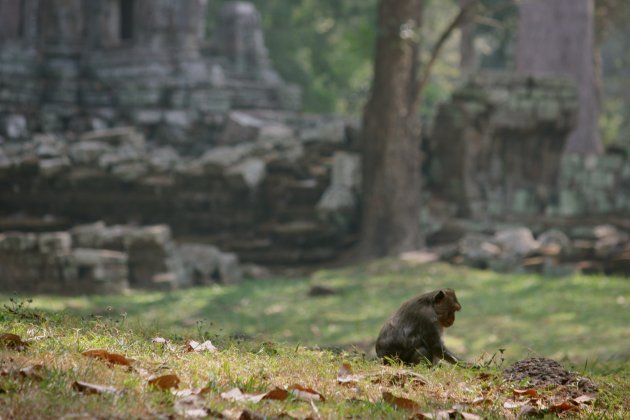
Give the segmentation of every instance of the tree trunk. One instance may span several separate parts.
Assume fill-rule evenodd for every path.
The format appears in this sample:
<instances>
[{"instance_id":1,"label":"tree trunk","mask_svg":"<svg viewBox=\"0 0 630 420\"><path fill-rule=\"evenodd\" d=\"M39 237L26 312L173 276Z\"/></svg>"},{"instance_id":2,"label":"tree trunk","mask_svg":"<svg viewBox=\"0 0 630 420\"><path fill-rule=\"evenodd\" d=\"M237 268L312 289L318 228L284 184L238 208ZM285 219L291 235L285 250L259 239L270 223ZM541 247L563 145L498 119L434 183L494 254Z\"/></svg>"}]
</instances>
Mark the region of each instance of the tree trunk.
<instances>
[{"instance_id":1,"label":"tree trunk","mask_svg":"<svg viewBox=\"0 0 630 420\"><path fill-rule=\"evenodd\" d=\"M460 64L461 78L465 80L473 73L477 70L478 64L478 58L474 47L476 23L467 17L461 28L460 51ZM460 5L462 9L467 7L476 0L460 0Z\"/></svg>"},{"instance_id":2,"label":"tree trunk","mask_svg":"<svg viewBox=\"0 0 630 420\"><path fill-rule=\"evenodd\" d=\"M362 138L363 142L363 177L362 234L360 248L361 256L365 258L379 257L416 249L423 244L420 226L421 172L420 135L417 94L419 82L418 77L419 35L423 5L423 0L380 0L373 84L370 98L364 110Z\"/></svg>"},{"instance_id":3,"label":"tree trunk","mask_svg":"<svg viewBox=\"0 0 630 420\"><path fill-rule=\"evenodd\" d=\"M577 127L566 142L565 151L586 154L602 152L602 145L598 127L598 104L596 90L596 78L594 66L595 47L594 42L594 0L524 0L520 6L520 15L517 52L517 71L540 75L568 75L575 80L579 92L580 108Z\"/></svg>"}]
</instances>

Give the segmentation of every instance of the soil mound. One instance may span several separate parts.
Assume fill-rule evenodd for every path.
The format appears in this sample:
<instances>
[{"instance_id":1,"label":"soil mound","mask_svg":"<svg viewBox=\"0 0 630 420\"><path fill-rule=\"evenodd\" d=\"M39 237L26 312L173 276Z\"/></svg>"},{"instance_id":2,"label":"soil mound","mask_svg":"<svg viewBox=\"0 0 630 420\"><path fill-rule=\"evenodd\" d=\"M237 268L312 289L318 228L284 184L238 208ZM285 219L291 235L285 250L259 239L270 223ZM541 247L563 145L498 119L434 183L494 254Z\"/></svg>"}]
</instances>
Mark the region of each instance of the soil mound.
<instances>
[{"instance_id":1,"label":"soil mound","mask_svg":"<svg viewBox=\"0 0 630 420\"><path fill-rule=\"evenodd\" d=\"M581 394L596 393L598 390L597 385L590 379L568 371L563 368L559 363L553 360L545 358L527 358L515 363L503 371L504 378L509 381L516 381L529 380L529 384L534 387L565 386L573 388Z\"/></svg>"}]
</instances>

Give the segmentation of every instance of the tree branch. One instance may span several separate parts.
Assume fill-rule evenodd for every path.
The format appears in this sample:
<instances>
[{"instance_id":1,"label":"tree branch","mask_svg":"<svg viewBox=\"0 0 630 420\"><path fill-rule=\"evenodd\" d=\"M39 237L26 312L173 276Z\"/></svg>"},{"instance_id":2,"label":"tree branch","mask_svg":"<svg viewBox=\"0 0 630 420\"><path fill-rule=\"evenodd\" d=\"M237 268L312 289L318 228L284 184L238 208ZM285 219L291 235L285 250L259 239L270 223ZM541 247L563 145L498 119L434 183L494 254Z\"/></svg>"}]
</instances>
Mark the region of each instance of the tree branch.
<instances>
[{"instance_id":1,"label":"tree branch","mask_svg":"<svg viewBox=\"0 0 630 420\"><path fill-rule=\"evenodd\" d=\"M424 68L421 76L415 89L416 101L418 101L430 77L432 69L443 47L455 30L469 19L470 10L478 3L478 0L473 0L461 7L459 12L442 33L432 50L430 57Z\"/></svg>"}]
</instances>

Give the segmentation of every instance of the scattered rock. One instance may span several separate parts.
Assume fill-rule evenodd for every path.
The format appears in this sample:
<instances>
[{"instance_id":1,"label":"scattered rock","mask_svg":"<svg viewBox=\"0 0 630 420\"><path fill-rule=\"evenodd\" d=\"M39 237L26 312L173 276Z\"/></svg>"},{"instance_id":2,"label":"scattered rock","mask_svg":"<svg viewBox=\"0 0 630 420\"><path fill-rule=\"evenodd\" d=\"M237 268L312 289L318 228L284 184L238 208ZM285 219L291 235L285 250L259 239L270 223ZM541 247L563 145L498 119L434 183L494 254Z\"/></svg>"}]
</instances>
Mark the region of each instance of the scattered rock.
<instances>
[{"instance_id":1,"label":"scattered rock","mask_svg":"<svg viewBox=\"0 0 630 420\"><path fill-rule=\"evenodd\" d=\"M323 285L313 285L310 289L308 293L308 296L313 297L318 297L329 296L338 294L337 290L329 286Z\"/></svg>"}]
</instances>

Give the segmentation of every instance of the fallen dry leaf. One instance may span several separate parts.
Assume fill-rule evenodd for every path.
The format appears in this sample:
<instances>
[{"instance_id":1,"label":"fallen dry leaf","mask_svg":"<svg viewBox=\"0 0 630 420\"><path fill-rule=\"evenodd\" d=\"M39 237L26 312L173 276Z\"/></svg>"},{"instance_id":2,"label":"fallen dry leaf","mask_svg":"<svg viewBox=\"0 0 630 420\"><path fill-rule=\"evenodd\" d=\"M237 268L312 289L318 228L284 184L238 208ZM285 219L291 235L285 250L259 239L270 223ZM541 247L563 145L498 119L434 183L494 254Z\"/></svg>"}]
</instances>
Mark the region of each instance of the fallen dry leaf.
<instances>
[{"instance_id":1,"label":"fallen dry leaf","mask_svg":"<svg viewBox=\"0 0 630 420\"><path fill-rule=\"evenodd\" d=\"M227 409L222 412L221 415L222 418L233 420L262 420L267 418L256 413L250 412L249 410L233 409Z\"/></svg>"},{"instance_id":2,"label":"fallen dry leaf","mask_svg":"<svg viewBox=\"0 0 630 420\"><path fill-rule=\"evenodd\" d=\"M425 385L429 382L424 376L418 373L406 369L394 372L394 373L385 371L375 374L369 375L374 377L371 383L379 383L388 386L404 386L408 382L421 385Z\"/></svg>"},{"instance_id":3,"label":"fallen dry leaf","mask_svg":"<svg viewBox=\"0 0 630 420\"><path fill-rule=\"evenodd\" d=\"M173 388L178 388L180 381L179 376L172 374L166 374L168 375L163 375L152 379L148 381L148 384L162 390L167 390Z\"/></svg>"},{"instance_id":4,"label":"fallen dry leaf","mask_svg":"<svg viewBox=\"0 0 630 420\"><path fill-rule=\"evenodd\" d=\"M308 388L298 384L294 384L288 387L288 391L296 398L301 400L310 401L319 401L324 402L326 400L322 394L310 388Z\"/></svg>"},{"instance_id":5,"label":"fallen dry leaf","mask_svg":"<svg viewBox=\"0 0 630 420\"><path fill-rule=\"evenodd\" d=\"M9 333L0 334L0 345L14 350L21 351L25 350L29 345L29 343L23 341L20 336L15 334Z\"/></svg>"},{"instance_id":6,"label":"fallen dry leaf","mask_svg":"<svg viewBox=\"0 0 630 420\"><path fill-rule=\"evenodd\" d=\"M101 349L95 349L91 350L85 351L80 354L89 357L91 357L106 361L111 364L114 364L127 366L131 366L132 361L124 356L119 354L111 353L105 350Z\"/></svg>"},{"instance_id":7,"label":"fallen dry leaf","mask_svg":"<svg viewBox=\"0 0 630 420\"><path fill-rule=\"evenodd\" d=\"M76 391L82 393L86 395L101 394L116 394L122 392L114 387L88 383L86 382L76 381L72 384L72 388Z\"/></svg>"},{"instance_id":8,"label":"fallen dry leaf","mask_svg":"<svg viewBox=\"0 0 630 420\"><path fill-rule=\"evenodd\" d=\"M564 401L559 403L551 405L548 409L549 411L550 412L558 414L563 413L569 411L579 411L579 405L577 405L569 401Z\"/></svg>"},{"instance_id":9,"label":"fallen dry leaf","mask_svg":"<svg viewBox=\"0 0 630 420\"><path fill-rule=\"evenodd\" d=\"M403 409L413 411L418 409L418 404L414 401L407 398L394 396L393 394L385 390L382 394L383 400L391 405L395 406L395 407Z\"/></svg>"},{"instance_id":10,"label":"fallen dry leaf","mask_svg":"<svg viewBox=\"0 0 630 420\"><path fill-rule=\"evenodd\" d=\"M451 417L455 417L457 410L453 409L449 409L451 410L442 410L432 413L427 412L423 413L419 413L424 417L421 417L425 419L442 420L447 420L451 418Z\"/></svg>"},{"instance_id":11,"label":"fallen dry leaf","mask_svg":"<svg viewBox=\"0 0 630 420\"><path fill-rule=\"evenodd\" d=\"M156 337L152 339L152 343L161 344L166 344L170 341L166 339L161 337Z\"/></svg>"},{"instance_id":12,"label":"fallen dry leaf","mask_svg":"<svg viewBox=\"0 0 630 420\"><path fill-rule=\"evenodd\" d=\"M234 388L229 391L220 394L223 399L231 401L250 402L258 403L262 400L266 399L273 400L285 400L289 395L289 391L277 387L272 390L265 393L257 394L246 394L242 392L239 388Z\"/></svg>"},{"instance_id":13,"label":"fallen dry leaf","mask_svg":"<svg viewBox=\"0 0 630 420\"><path fill-rule=\"evenodd\" d=\"M207 417L211 413L205 408L205 404L202 398L198 395L190 395L179 399L175 401L174 405L174 409L177 414L183 417L190 418L203 418Z\"/></svg>"},{"instance_id":14,"label":"fallen dry leaf","mask_svg":"<svg viewBox=\"0 0 630 420\"><path fill-rule=\"evenodd\" d=\"M537 397L538 393L535 389L531 388L532 389L514 389L512 390L514 395L521 396Z\"/></svg>"},{"instance_id":15,"label":"fallen dry leaf","mask_svg":"<svg viewBox=\"0 0 630 420\"><path fill-rule=\"evenodd\" d=\"M504 408L509 409L513 409L521 407L526 404L527 404L527 401L522 401L506 400L503 405Z\"/></svg>"},{"instance_id":16,"label":"fallen dry leaf","mask_svg":"<svg viewBox=\"0 0 630 420\"><path fill-rule=\"evenodd\" d=\"M182 390L174 389L170 392L177 397L184 398L182 397L187 397L193 395L204 395L209 392L211 392L211 388L207 387L203 387L205 388L183 389Z\"/></svg>"},{"instance_id":17,"label":"fallen dry leaf","mask_svg":"<svg viewBox=\"0 0 630 420\"><path fill-rule=\"evenodd\" d=\"M365 376L363 375L357 375L353 374L352 368L350 364L344 363L340 368L337 375L337 383L344 385L351 385L355 384Z\"/></svg>"},{"instance_id":18,"label":"fallen dry leaf","mask_svg":"<svg viewBox=\"0 0 630 420\"><path fill-rule=\"evenodd\" d=\"M596 400L596 396L591 394L586 394L579 397L573 399L571 400L577 404L587 404L592 402Z\"/></svg>"},{"instance_id":19,"label":"fallen dry leaf","mask_svg":"<svg viewBox=\"0 0 630 420\"><path fill-rule=\"evenodd\" d=\"M42 375L44 370L44 366L40 364L35 365L28 366L19 370L19 373L22 377L38 381L44 380Z\"/></svg>"},{"instance_id":20,"label":"fallen dry leaf","mask_svg":"<svg viewBox=\"0 0 630 420\"><path fill-rule=\"evenodd\" d=\"M536 407L529 403L525 403L521 408L517 417L519 418L523 417L532 416L536 416L540 415L544 411L540 407Z\"/></svg>"},{"instance_id":21,"label":"fallen dry leaf","mask_svg":"<svg viewBox=\"0 0 630 420\"><path fill-rule=\"evenodd\" d=\"M475 414L460 411L457 412L465 419L463 420L481 420L482 417Z\"/></svg>"},{"instance_id":22,"label":"fallen dry leaf","mask_svg":"<svg viewBox=\"0 0 630 420\"><path fill-rule=\"evenodd\" d=\"M219 350L210 342L212 341L208 340L202 343L199 343L193 340L190 340L185 344L184 349L187 352L216 352Z\"/></svg>"}]
</instances>

